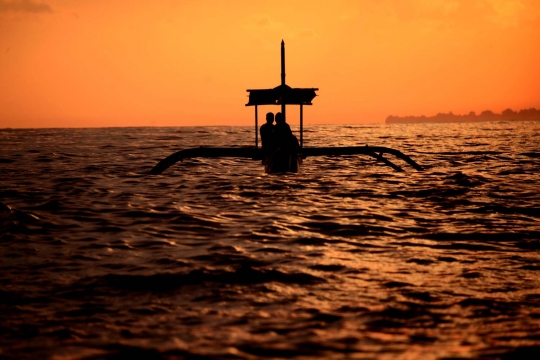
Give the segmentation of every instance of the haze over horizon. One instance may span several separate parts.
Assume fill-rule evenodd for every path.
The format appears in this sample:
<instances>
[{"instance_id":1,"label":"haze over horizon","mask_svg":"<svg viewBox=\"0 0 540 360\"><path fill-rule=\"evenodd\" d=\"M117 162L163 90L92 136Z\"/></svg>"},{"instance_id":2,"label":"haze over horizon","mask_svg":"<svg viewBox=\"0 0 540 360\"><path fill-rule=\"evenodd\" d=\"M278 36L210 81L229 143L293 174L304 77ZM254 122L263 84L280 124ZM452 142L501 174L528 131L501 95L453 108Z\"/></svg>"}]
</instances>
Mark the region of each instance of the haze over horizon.
<instances>
[{"instance_id":1,"label":"haze over horizon","mask_svg":"<svg viewBox=\"0 0 540 360\"><path fill-rule=\"evenodd\" d=\"M388 115L429 115L441 112L465 113L489 110L499 113L508 108L516 110L540 106L540 2L533 0L414 0L318 1L257 1L233 0L226 2L202 1L159 1L83 0L75 2L66 0L0 0L0 128L15 127L185 126L190 125L253 125L253 108L247 108L247 89L272 88L280 83L280 41L285 40L287 84L293 87L316 87L320 89L312 107L304 107L306 124L344 124L384 122ZM288 122L295 126L298 120L298 109L288 110ZM278 107L261 107L258 120L265 111L279 111Z\"/></svg>"}]
</instances>

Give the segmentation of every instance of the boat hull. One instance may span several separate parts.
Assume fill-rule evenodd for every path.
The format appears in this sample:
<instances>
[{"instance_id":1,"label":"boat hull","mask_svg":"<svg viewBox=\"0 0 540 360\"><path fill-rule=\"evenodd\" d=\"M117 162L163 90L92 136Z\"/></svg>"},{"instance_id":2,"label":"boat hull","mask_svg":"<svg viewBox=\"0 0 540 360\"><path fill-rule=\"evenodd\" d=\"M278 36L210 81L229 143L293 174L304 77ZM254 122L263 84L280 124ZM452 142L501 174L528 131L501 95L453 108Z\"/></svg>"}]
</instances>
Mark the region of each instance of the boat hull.
<instances>
[{"instance_id":1,"label":"boat hull","mask_svg":"<svg viewBox=\"0 0 540 360\"><path fill-rule=\"evenodd\" d=\"M302 161L302 155L296 152L291 152L280 150L278 150L266 158L264 162L265 173L281 173L288 172L295 173L299 172Z\"/></svg>"}]
</instances>

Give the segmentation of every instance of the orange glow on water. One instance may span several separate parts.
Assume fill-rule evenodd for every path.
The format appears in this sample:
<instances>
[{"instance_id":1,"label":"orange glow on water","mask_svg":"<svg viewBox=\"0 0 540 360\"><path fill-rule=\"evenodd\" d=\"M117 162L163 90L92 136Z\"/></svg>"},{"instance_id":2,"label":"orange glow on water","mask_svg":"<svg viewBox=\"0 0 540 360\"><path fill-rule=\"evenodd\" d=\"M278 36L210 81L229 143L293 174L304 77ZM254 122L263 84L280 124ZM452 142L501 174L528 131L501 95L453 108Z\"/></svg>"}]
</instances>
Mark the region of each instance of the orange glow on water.
<instances>
[{"instance_id":1,"label":"orange glow on water","mask_svg":"<svg viewBox=\"0 0 540 360\"><path fill-rule=\"evenodd\" d=\"M499 112L509 107L515 109L540 106L537 95L540 91L540 50L536 44L540 43L540 2L533 0L409 0L316 2L279 0L251 2L239 0L225 2L197 1L154 3L139 1L79 1L52 0L23 2L16 1L0 2L0 84L0 127L239 125L251 125L253 110L245 108L248 88L269 88L279 84L279 44L284 38L287 52L287 83L294 87L319 87L319 96L305 114L307 123L347 123L382 122L389 115L432 115L438 112L465 113L489 109Z\"/></svg>"}]
</instances>

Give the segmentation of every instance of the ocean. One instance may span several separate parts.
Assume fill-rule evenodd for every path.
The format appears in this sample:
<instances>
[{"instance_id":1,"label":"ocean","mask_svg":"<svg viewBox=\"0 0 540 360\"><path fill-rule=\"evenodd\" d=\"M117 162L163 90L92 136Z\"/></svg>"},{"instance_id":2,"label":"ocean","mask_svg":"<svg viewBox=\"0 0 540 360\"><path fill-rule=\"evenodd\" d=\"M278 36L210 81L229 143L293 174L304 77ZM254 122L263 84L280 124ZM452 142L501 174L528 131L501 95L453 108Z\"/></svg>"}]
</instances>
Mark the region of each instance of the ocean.
<instances>
[{"instance_id":1,"label":"ocean","mask_svg":"<svg viewBox=\"0 0 540 360\"><path fill-rule=\"evenodd\" d=\"M305 126L304 146L385 146L401 150L426 169L420 173L393 156L387 157L407 171L399 173L364 155L306 158L299 174L265 174L259 161L232 158L184 160L159 175L147 175L158 161L180 149L203 146L241 146L254 144L254 127L103 128L85 129L0 129L0 359L268 359L282 358L315 359L540 359L540 122L519 122L327 126Z\"/></svg>"}]
</instances>

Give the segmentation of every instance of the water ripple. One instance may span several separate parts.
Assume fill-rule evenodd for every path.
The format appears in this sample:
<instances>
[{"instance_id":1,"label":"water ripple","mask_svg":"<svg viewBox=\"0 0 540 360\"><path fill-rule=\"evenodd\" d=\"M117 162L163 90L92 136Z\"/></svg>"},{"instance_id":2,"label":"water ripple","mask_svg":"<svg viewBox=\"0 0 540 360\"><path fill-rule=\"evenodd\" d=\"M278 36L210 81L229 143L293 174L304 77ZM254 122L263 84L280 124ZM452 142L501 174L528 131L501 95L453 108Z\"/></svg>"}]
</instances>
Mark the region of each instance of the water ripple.
<instances>
[{"instance_id":1,"label":"water ripple","mask_svg":"<svg viewBox=\"0 0 540 360\"><path fill-rule=\"evenodd\" d=\"M512 123L372 125L368 126L319 126L306 129L304 140L310 146L336 146L381 145L403 150L426 168L424 172L397 173L363 156L306 158L301 174L265 175L258 162L233 158L185 160L158 176L145 175L160 159L179 149L203 145L240 146L252 144L252 127L0 130L2 175L0 182L0 358L66 358L89 359L142 357L151 358L412 358L537 358L540 347L540 280L540 216L538 122Z\"/></svg>"}]
</instances>

